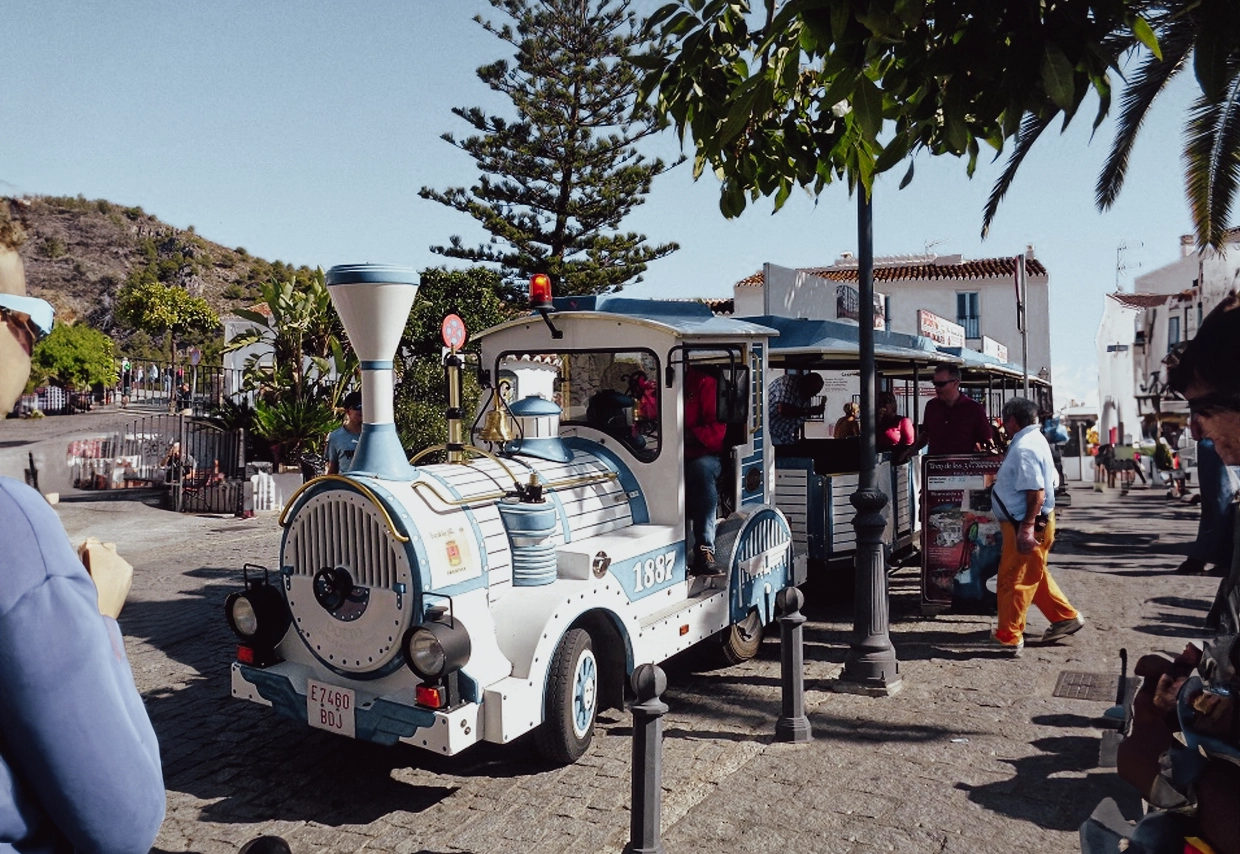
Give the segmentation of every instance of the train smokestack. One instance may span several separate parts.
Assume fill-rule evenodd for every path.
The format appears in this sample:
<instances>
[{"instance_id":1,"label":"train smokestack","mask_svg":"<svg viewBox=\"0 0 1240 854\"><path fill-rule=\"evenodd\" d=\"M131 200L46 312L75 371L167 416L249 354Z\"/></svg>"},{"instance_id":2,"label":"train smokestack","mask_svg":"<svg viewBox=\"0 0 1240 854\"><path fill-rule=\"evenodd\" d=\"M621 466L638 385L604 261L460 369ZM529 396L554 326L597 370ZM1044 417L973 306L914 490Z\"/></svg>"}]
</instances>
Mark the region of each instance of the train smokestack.
<instances>
[{"instance_id":1,"label":"train smokestack","mask_svg":"<svg viewBox=\"0 0 1240 854\"><path fill-rule=\"evenodd\" d=\"M331 298L341 318L349 340L360 360L362 373L363 426L350 470L354 474L364 474L386 479L407 479L413 475L394 425L394 385L393 358L418 289L419 278L414 269L378 264L332 266L325 278Z\"/></svg>"}]
</instances>

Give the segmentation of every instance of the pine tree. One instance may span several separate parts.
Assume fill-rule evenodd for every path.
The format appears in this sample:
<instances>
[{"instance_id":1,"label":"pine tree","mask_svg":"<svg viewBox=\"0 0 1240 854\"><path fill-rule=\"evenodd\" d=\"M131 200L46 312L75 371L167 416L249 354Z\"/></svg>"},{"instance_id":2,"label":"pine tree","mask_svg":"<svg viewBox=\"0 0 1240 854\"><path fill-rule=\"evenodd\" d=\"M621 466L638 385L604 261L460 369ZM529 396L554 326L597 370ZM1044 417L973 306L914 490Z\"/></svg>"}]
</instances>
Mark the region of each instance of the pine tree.
<instances>
[{"instance_id":1,"label":"pine tree","mask_svg":"<svg viewBox=\"0 0 1240 854\"><path fill-rule=\"evenodd\" d=\"M515 68L504 59L478 68L479 79L511 100L518 116L513 122L475 108L452 109L478 133L458 141L450 132L442 137L474 158L482 174L476 186L438 191L423 186L420 195L473 216L492 236L488 243L472 249L454 235L447 246L431 246L432 251L445 256L498 265L509 289L524 291L524 280L537 271L551 275L558 294L591 294L619 290L626 282L639 281L649 262L675 252L678 244L647 245L645 235L618 231L621 220L645 199L654 177L669 168L659 159L650 160L637 152L635 143L656 131L647 106L634 107L639 79L626 57L644 45L639 22L628 0L489 0L515 23L497 26L476 16L477 23L517 49Z\"/></svg>"}]
</instances>

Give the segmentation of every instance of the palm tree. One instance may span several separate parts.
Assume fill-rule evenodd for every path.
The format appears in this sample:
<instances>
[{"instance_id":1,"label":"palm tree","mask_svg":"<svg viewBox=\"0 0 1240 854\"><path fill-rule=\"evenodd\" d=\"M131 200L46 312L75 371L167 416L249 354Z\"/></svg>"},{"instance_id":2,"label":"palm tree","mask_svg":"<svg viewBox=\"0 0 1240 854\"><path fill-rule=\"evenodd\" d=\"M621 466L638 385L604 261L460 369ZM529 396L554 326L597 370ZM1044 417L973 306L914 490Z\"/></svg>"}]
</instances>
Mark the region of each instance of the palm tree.
<instances>
[{"instance_id":1,"label":"palm tree","mask_svg":"<svg viewBox=\"0 0 1240 854\"><path fill-rule=\"evenodd\" d=\"M1097 206L1104 211L1114 203L1126 179L1129 156L1145 118L1157 97L1191 60L1201 91L1186 120L1184 160L1186 188L1199 247L1221 247L1227 233L1229 216L1240 182L1240 5L1234 0L1135 0L1131 6L1137 16L1130 31L1114 33L1106 45L1117 69L1125 55L1136 61L1135 69L1124 88L1112 146L1096 184ZM992 191L984 212L984 235L1025 156L1054 116L1025 115L1013 152Z\"/></svg>"}]
</instances>

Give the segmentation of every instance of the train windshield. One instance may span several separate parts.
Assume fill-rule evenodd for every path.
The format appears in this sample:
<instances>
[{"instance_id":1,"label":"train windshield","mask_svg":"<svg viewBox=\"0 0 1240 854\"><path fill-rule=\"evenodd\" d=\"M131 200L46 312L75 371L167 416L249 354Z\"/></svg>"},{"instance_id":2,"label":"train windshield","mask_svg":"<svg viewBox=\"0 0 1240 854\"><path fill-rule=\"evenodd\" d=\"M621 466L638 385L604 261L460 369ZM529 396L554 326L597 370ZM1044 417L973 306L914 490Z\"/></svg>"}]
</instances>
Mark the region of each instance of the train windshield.
<instances>
[{"instance_id":1,"label":"train windshield","mask_svg":"<svg viewBox=\"0 0 1240 854\"><path fill-rule=\"evenodd\" d=\"M648 462L657 458L662 442L659 377L661 364L654 352L646 349L627 350L578 350L538 354L503 353L499 359L499 390L509 402L535 395L552 400L561 407L560 425L582 425L599 430L619 441L641 461Z\"/></svg>"}]
</instances>

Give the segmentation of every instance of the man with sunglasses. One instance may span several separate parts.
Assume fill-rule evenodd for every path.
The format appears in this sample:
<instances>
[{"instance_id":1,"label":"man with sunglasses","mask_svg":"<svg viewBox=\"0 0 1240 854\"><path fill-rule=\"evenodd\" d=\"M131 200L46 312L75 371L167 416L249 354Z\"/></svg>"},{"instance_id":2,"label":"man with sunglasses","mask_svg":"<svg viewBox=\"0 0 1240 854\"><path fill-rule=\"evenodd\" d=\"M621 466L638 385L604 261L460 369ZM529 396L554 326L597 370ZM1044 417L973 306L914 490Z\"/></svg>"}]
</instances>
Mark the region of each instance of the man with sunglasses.
<instances>
[{"instance_id":1,"label":"man with sunglasses","mask_svg":"<svg viewBox=\"0 0 1240 854\"><path fill-rule=\"evenodd\" d=\"M936 366L932 380L935 390L935 397L926 403L921 427L916 442L893 457L896 463L903 463L928 445L930 455L941 455L971 453L988 447L992 441L992 432L984 407L960 391L960 371L957 365L944 363Z\"/></svg>"},{"instance_id":2,"label":"man with sunglasses","mask_svg":"<svg viewBox=\"0 0 1240 854\"><path fill-rule=\"evenodd\" d=\"M116 618L127 593L133 569L102 546L86 547L82 560L75 553L56 514L39 493L19 481L0 476L0 620L0 844L0 849L27 852L89 851L108 852L147 851L153 843L165 812L165 794L157 740L133 678ZM10 411L26 385L34 343L51 329L52 309L46 302L26 297L22 261L4 233L12 234L12 224L0 208L0 410Z\"/></svg>"},{"instance_id":3,"label":"man with sunglasses","mask_svg":"<svg viewBox=\"0 0 1240 854\"><path fill-rule=\"evenodd\" d=\"M1213 441L1215 451L1225 465L1240 465L1240 298L1233 292L1205 318L1194 338L1171 352L1164 361L1168 368L1168 386L1187 400L1194 434ZM1233 548L1230 567L1222 581L1205 623L1208 630L1232 634L1240 632L1240 548ZM1234 519L1237 505L1233 502L1229 509ZM1232 526L1239 535L1240 526Z\"/></svg>"}]
</instances>

